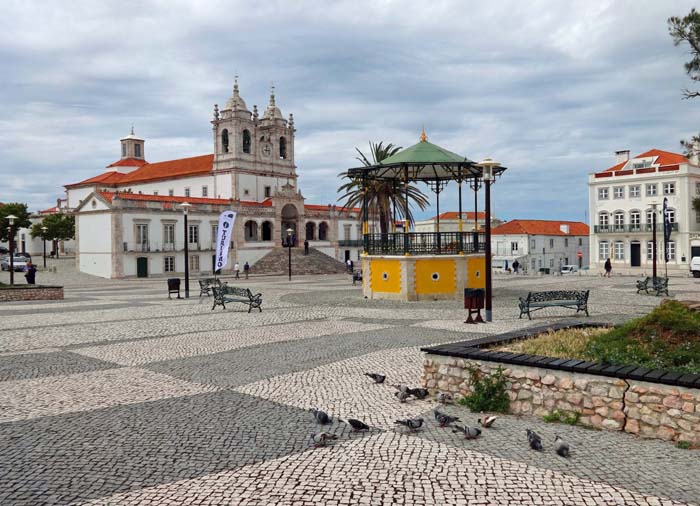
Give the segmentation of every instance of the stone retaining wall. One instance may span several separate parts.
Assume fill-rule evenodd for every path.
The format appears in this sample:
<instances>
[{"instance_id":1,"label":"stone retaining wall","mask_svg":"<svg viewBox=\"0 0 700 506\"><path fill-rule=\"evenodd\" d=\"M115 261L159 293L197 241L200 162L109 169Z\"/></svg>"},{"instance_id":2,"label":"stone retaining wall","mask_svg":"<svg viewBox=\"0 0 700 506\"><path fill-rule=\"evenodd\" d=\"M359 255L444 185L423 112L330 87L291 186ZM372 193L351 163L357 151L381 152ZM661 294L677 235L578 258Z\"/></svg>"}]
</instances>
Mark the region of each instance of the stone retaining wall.
<instances>
[{"instance_id":1,"label":"stone retaining wall","mask_svg":"<svg viewBox=\"0 0 700 506\"><path fill-rule=\"evenodd\" d=\"M46 300L64 300L64 291L62 286L46 286L36 285L34 286L22 285L11 288L6 288L0 289L0 302L17 301Z\"/></svg>"},{"instance_id":2,"label":"stone retaining wall","mask_svg":"<svg viewBox=\"0 0 700 506\"><path fill-rule=\"evenodd\" d=\"M457 399L471 392L469 367L477 367L481 373L490 374L501 366L507 379L511 413L533 415L541 417L557 410L564 413L579 413L581 424L605 430L623 431L649 438L657 438L672 441L686 441L696 445L700 444L700 389L678 387L610 377L561 371L543 368L513 365L428 354L424 360L423 386L434 392L451 392Z\"/></svg>"}]
</instances>

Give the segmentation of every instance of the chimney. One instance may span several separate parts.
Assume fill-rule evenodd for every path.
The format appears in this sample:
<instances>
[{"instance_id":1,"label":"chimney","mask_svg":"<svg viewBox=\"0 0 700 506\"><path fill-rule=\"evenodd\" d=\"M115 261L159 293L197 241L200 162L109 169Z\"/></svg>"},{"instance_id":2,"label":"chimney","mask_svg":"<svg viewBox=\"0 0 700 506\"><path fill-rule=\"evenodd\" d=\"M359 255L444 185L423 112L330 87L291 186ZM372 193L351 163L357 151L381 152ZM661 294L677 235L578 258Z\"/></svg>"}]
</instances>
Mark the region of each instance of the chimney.
<instances>
[{"instance_id":1,"label":"chimney","mask_svg":"<svg viewBox=\"0 0 700 506\"><path fill-rule=\"evenodd\" d=\"M570 232L570 228L569 224L560 224L560 231L563 233L568 235Z\"/></svg>"},{"instance_id":2,"label":"chimney","mask_svg":"<svg viewBox=\"0 0 700 506\"><path fill-rule=\"evenodd\" d=\"M615 152L616 164L617 164L628 161L629 159L630 150L621 150Z\"/></svg>"}]
</instances>

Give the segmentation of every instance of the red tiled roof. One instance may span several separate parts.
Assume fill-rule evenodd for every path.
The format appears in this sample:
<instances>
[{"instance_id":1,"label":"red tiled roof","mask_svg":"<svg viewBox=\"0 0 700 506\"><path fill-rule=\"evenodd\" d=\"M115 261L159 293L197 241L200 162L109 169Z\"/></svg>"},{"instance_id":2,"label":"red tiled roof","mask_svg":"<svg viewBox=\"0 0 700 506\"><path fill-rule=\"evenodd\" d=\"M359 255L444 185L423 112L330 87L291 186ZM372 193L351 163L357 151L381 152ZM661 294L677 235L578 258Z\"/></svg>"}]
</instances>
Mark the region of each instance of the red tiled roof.
<instances>
[{"instance_id":1,"label":"red tiled roof","mask_svg":"<svg viewBox=\"0 0 700 506\"><path fill-rule=\"evenodd\" d=\"M211 173L214 155L210 154L193 157L154 163L145 163L132 172L124 174L114 171L110 171L77 183L66 185L67 188L101 183L113 185L117 184L121 185L133 183L139 183L157 180L190 176L207 175ZM110 166L118 166L119 162Z\"/></svg>"},{"instance_id":2,"label":"red tiled roof","mask_svg":"<svg viewBox=\"0 0 700 506\"><path fill-rule=\"evenodd\" d=\"M689 163L688 158L681 154L655 149L651 149L632 158L628 161L622 162L600 172L597 174L616 172L623 169L625 165L635 159L642 158L655 157L654 164L661 166L671 165L685 163Z\"/></svg>"},{"instance_id":3,"label":"red tiled roof","mask_svg":"<svg viewBox=\"0 0 700 506\"><path fill-rule=\"evenodd\" d=\"M312 210L325 211L329 211L331 206L327 205L323 205L305 204L305 209ZM335 207L337 210L343 212L359 212L362 210L359 208L344 208L340 205Z\"/></svg>"},{"instance_id":4,"label":"red tiled roof","mask_svg":"<svg viewBox=\"0 0 700 506\"><path fill-rule=\"evenodd\" d=\"M459 212L447 212L439 214L439 220L458 219L459 217ZM475 216L475 212L462 211L462 218L465 220L473 220ZM476 213L477 215L477 219L485 220L485 212L480 211ZM437 219L437 217L432 217L433 220Z\"/></svg>"},{"instance_id":5,"label":"red tiled roof","mask_svg":"<svg viewBox=\"0 0 700 506\"><path fill-rule=\"evenodd\" d=\"M100 191L99 194L111 203L115 197L124 200L145 201L171 203L182 203L187 202L191 204L207 204L224 205L229 204L232 202L227 199L201 198L195 197L173 196L143 194L123 192L106 192Z\"/></svg>"},{"instance_id":6,"label":"red tiled roof","mask_svg":"<svg viewBox=\"0 0 700 506\"><path fill-rule=\"evenodd\" d=\"M589 236L589 226L581 222L561 221L539 220L512 220L492 229L491 233L494 235L523 235L521 234L531 235L577 236ZM569 225L570 234L566 234L560 230L560 225Z\"/></svg>"},{"instance_id":7,"label":"red tiled roof","mask_svg":"<svg viewBox=\"0 0 700 506\"><path fill-rule=\"evenodd\" d=\"M129 166L133 167L134 166L139 167L144 165L148 163L148 162L142 159L126 158L127 159L122 159L107 166L107 168L114 167L125 166Z\"/></svg>"},{"instance_id":8,"label":"red tiled roof","mask_svg":"<svg viewBox=\"0 0 700 506\"><path fill-rule=\"evenodd\" d=\"M58 210L59 209L55 206L41 211L39 211L39 214L53 214L57 212Z\"/></svg>"}]
</instances>

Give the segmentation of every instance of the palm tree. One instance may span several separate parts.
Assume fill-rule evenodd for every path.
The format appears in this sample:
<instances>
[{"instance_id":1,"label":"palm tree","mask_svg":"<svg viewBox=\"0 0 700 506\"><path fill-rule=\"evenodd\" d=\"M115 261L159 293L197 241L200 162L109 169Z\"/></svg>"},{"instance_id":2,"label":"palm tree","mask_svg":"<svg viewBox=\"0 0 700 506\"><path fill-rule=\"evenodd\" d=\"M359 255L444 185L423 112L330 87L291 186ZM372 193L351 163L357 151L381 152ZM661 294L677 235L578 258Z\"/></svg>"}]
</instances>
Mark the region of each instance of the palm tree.
<instances>
[{"instance_id":1,"label":"palm tree","mask_svg":"<svg viewBox=\"0 0 700 506\"><path fill-rule=\"evenodd\" d=\"M391 231L392 210L396 211L398 217L407 219L411 225L414 221L411 205L415 203L422 211L429 206L429 200L419 189L412 185L408 185L408 202L406 202L406 191L403 186L392 181L376 180L369 180L367 188L367 199L368 211L371 218L379 222L381 234L385 234ZM355 148L359 155L357 159L365 166L372 166L393 155L402 149L390 143L384 146L383 142L375 143L369 141L371 160L357 148ZM339 187L338 192L343 194L337 200L345 202L343 208L361 207L363 202L363 193L362 182L359 178L350 180ZM347 178L347 172L343 172L338 175L342 178Z\"/></svg>"}]
</instances>

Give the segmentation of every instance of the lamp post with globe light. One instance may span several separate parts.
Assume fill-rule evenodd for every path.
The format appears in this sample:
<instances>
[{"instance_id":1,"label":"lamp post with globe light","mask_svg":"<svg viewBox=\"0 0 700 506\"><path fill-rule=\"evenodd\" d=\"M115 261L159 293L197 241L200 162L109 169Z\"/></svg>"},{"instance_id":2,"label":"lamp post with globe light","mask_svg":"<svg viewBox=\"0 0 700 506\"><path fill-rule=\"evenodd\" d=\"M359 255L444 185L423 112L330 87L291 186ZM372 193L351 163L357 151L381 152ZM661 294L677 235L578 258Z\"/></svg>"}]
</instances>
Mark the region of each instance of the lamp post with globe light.
<instances>
[{"instance_id":1,"label":"lamp post with globe light","mask_svg":"<svg viewBox=\"0 0 700 506\"><path fill-rule=\"evenodd\" d=\"M48 229L46 226L42 226L41 229L42 233L43 247L43 266L45 270L47 265L46 256L46 233Z\"/></svg>"},{"instance_id":2,"label":"lamp post with globe light","mask_svg":"<svg viewBox=\"0 0 700 506\"><path fill-rule=\"evenodd\" d=\"M291 251L292 245L292 235L294 231L292 228L288 228L287 230L286 228L287 235L288 257L288 273L289 281L291 281L292 275Z\"/></svg>"},{"instance_id":3,"label":"lamp post with globe light","mask_svg":"<svg viewBox=\"0 0 700 506\"><path fill-rule=\"evenodd\" d=\"M17 217L11 214L6 217L9 224L8 228L9 236L9 256L10 278L10 285L14 285L14 234L15 236L14 224Z\"/></svg>"},{"instance_id":4,"label":"lamp post with globe light","mask_svg":"<svg viewBox=\"0 0 700 506\"><path fill-rule=\"evenodd\" d=\"M490 188L494 181L493 169L500 166L500 163L490 158L486 158L478 164L483 168L483 177L485 193L485 275L485 320L488 322L492 321L492 269L491 246L491 215Z\"/></svg>"},{"instance_id":5,"label":"lamp post with globe light","mask_svg":"<svg viewBox=\"0 0 700 506\"><path fill-rule=\"evenodd\" d=\"M185 268L185 298L188 299L189 297L189 249L188 245L189 241L188 232L188 211L191 206L188 202L184 202L179 206L183 209L184 221L184 246Z\"/></svg>"}]
</instances>

